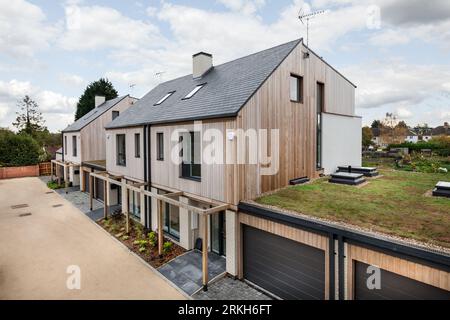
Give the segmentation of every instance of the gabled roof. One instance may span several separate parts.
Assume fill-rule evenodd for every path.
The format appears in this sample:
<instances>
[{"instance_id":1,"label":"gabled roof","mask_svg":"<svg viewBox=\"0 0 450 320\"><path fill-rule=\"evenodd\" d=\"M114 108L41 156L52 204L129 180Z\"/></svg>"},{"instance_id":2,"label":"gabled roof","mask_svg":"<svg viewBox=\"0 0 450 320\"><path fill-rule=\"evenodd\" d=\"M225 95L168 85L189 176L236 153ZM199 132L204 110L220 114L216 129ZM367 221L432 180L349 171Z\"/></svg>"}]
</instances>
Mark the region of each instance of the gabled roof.
<instances>
[{"instance_id":1,"label":"gabled roof","mask_svg":"<svg viewBox=\"0 0 450 320\"><path fill-rule=\"evenodd\" d=\"M299 39L213 67L200 79L194 79L191 74L160 84L135 103L134 107L128 109L117 118L106 126L106 128L115 128L150 124L174 122L236 116L238 112L271 74L303 39ZM199 84L206 84L191 99L182 99ZM154 105L169 92L175 92L159 105Z\"/></svg>"},{"instance_id":2,"label":"gabled roof","mask_svg":"<svg viewBox=\"0 0 450 320\"><path fill-rule=\"evenodd\" d=\"M129 95L124 95L104 102L104 103L97 107L93 109L72 124L65 128L62 132L70 132L79 131L93 121L127 97Z\"/></svg>"}]
</instances>

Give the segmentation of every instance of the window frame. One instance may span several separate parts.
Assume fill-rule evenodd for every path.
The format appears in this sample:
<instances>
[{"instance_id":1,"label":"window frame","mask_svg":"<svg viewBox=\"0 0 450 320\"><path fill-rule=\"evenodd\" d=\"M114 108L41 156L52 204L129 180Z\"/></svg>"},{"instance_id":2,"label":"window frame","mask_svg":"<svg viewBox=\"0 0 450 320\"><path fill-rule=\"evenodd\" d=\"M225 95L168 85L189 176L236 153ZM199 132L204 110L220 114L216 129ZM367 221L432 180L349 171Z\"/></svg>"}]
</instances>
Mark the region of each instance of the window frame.
<instances>
[{"instance_id":1,"label":"window frame","mask_svg":"<svg viewBox=\"0 0 450 320\"><path fill-rule=\"evenodd\" d=\"M112 121L116 119L116 118L120 116L120 111L114 110L112 112Z\"/></svg>"},{"instance_id":2,"label":"window frame","mask_svg":"<svg viewBox=\"0 0 450 320\"><path fill-rule=\"evenodd\" d=\"M73 157L77 157L77 137L76 135L72 135L72 155Z\"/></svg>"},{"instance_id":3,"label":"window frame","mask_svg":"<svg viewBox=\"0 0 450 320\"><path fill-rule=\"evenodd\" d=\"M177 91L171 91L169 92L168 92L159 100L153 105L155 106L160 105L164 102Z\"/></svg>"},{"instance_id":4,"label":"window frame","mask_svg":"<svg viewBox=\"0 0 450 320\"><path fill-rule=\"evenodd\" d=\"M190 163L185 163L183 159L183 156L181 156L180 171L179 177L185 179L201 182L201 163L197 164L193 161L195 161L195 135L196 133L200 134L200 132L196 131L189 131L189 144L191 147L191 149L186 151L190 152L189 153L190 157L191 158ZM193 165L198 165L199 167L199 175L192 175L193 169ZM185 170L183 170L184 166L186 166L186 165L190 166L189 169L189 175L185 175ZM199 144L200 160L201 158L202 152L201 135L200 138L200 146ZM182 143L182 147L180 151L180 154L184 155L185 154L184 150L184 146ZM183 144L185 139L183 138ZM183 137L181 134L180 137Z\"/></svg>"},{"instance_id":5,"label":"window frame","mask_svg":"<svg viewBox=\"0 0 450 320\"><path fill-rule=\"evenodd\" d=\"M68 150L67 135L64 135L64 154L67 155L68 153L67 149Z\"/></svg>"},{"instance_id":6,"label":"window frame","mask_svg":"<svg viewBox=\"0 0 450 320\"><path fill-rule=\"evenodd\" d=\"M135 154L135 158L140 158L141 156L140 139L140 133L135 133L134 136L134 144Z\"/></svg>"},{"instance_id":7,"label":"window frame","mask_svg":"<svg viewBox=\"0 0 450 320\"><path fill-rule=\"evenodd\" d=\"M190 99L196 95L206 84L207 83L203 83L196 85L191 91L182 98L182 100L186 100Z\"/></svg>"},{"instance_id":8,"label":"window frame","mask_svg":"<svg viewBox=\"0 0 450 320\"><path fill-rule=\"evenodd\" d=\"M303 103L303 80L303 76L298 75L293 73L290 73L289 89L290 101L296 103ZM291 87L292 83L291 82L292 78L295 78L297 81L297 100L292 99L291 92L292 88Z\"/></svg>"},{"instance_id":9,"label":"window frame","mask_svg":"<svg viewBox=\"0 0 450 320\"><path fill-rule=\"evenodd\" d=\"M317 81L316 84L316 169L322 169L323 162L323 158L322 132L323 131L322 124L322 113L325 109L325 83ZM319 97L319 87L321 87L320 98ZM320 102L320 107L319 105Z\"/></svg>"},{"instance_id":10,"label":"window frame","mask_svg":"<svg viewBox=\"0 0 450 320\"><path fill-rule=\"evenodd\" d=\"M116 165L119 166L126 167L126 135L124 134L116 134ZM120 160L119 147L119 138L122 138L123 136L123 164Z\"/></svg>"},{"instance_id":11,"label":"window frame","mask_svg":"<svg viewBox=\"0 0 450 320\"><path fill-rule=\"evenodd\" d=\"M162 132L157 132L156 135L156 160L160 161L164 161L164 133Z\"/></svg>"}]
</instances>

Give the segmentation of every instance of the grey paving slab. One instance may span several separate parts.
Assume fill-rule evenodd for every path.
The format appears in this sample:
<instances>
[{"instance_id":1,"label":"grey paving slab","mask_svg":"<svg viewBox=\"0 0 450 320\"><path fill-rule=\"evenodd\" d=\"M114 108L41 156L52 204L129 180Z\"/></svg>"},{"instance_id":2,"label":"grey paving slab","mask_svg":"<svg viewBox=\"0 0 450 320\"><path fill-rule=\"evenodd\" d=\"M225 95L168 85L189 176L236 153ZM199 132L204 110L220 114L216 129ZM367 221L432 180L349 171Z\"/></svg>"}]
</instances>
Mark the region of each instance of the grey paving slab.
<instances>
[{"instance_id":1,"label":"grey paving slab","mask_svg":"<svg viewBox=\"0 0 450 320\"><path fill-rule=\"evenodd\" d=\"M201 290L194 295L193 294L193 298L199 300L272 300L270 297L256 289L244 282L239 280L235 280L229 277L223 277L208 286L208 291L205 292Z\"/></svg>"},{"instance_id":2,"label":"grey paving slab","mask_svg":"<svg viewBox=\"0 0 450 320\"><path fill-rule=\"evenodd\" d=\"M200 251L192 250L178 257L157 269L158 271L189 295L191 295L202 287L202 255ZM208 253L208 275L210 280L224 273L226 268L226 259L213 253Z\"/></svg>"}]
</instances>

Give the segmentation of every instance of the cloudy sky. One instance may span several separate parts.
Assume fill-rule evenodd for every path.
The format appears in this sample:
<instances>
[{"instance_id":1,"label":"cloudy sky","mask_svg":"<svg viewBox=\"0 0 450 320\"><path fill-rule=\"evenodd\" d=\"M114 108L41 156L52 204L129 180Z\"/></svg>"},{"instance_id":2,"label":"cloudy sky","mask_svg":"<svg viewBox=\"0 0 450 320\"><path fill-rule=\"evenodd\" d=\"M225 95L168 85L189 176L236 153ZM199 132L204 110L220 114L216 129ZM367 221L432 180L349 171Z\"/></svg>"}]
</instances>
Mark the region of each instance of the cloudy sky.
<instances>
[{"instance_id":1,"label":"cloudy sky","mask_svg":"<svg viewBox=\"0 0 450 320\"><path fill-rule=\"evenodd\" d=\"M410 124L425 123L434 126L450 120L450 1L446 0L222 0L142 0L136 1L114 0L70 0L66 1L42 0L0 0L0 127L10 127L15 117L17 100L27 93L39 103L49 129L53 131L60 130L73 121L76 102L87 83L108 76L120 93L141 97L158 83L191 72L191 55L199 51L211 52L217 64L304 36L307 29L296 19L300 9L306 12L325 9L325 13L310 22L310 47L357 85L357 113L363 116L363 121L366 125L376 118L382 118L386 112L392 112Z\"/></svg>"}]
</instances>

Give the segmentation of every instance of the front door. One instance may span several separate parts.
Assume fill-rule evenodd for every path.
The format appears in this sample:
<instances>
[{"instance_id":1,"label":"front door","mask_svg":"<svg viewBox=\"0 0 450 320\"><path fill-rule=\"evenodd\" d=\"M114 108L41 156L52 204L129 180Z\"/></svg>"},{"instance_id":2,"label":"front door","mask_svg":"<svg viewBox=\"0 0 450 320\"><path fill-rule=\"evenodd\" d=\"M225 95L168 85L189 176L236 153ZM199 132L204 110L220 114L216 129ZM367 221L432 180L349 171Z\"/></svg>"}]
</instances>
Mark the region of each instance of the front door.
<instances>
[{"instance_id":1,"label":"front door","mask_svg":"<svg viewBox=\"0 0 450 320\"><path fill-rule=\"evenodd\" d=\"M224 256L226 251L226 241L225 218L225 212L221 212L216 214L212 214L210 219L211 223L211 250L216 253Z\"/></svg>"}]
</instances>

